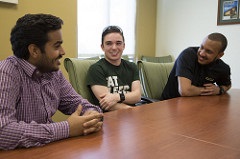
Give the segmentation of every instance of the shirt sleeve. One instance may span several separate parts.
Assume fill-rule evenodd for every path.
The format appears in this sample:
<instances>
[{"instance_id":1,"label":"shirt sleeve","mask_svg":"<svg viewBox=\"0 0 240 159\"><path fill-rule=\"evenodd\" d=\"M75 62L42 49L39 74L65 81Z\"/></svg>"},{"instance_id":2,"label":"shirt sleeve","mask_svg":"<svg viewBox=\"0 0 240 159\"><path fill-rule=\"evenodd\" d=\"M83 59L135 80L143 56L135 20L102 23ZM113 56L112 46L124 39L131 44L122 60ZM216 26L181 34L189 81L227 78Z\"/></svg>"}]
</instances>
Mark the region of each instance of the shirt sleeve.
<instances>
[{"instance_id":1,"label":"shirt sleeve","mask_svg":"<svg viewBox=\"0 0 240 159\"><path fill-rule=\"evenodd\" d=\"M193 74L194 70L193 71L196 61L196 56L194 52L193 54L194 50L194 49L190 47L191 48L188 48L182 51L176 61L177 66L176 68L176 72L175 76L177 77L178 76L187 78L191 80L191 82L194 76Z\"/></svg>"},{"instance_id":2,"label":"shirt sleeve","mask_svg":"<svg viewBox=\"0 0 240 159\"><path fill-rule=\"evenodd\" d=\"M227 86L231 85L231 70L230 66L225 63L220 59L218 60L218 64L216 68L215 69L216 73L218 74L217 81L216 80L217 85L222 85Z\"/></svg>"},{"instance_id":3,"label":"shirt sleeve","mask_svg":"<svg viewBox=\"0 0 240 159\"><path fill-rule=\"evenodd\" d=\"M133 77L134 81L139 80L140 80L139 75L139 71L136 64L134 63L132 63L132 66L134 74L134 79Z\"/></svg>"},{"instance_id":4,"label":"shirt sleeve","mask_svg":"<svg viewBox=\"0 0 240 159\"><path fill-rule=\"evenodd\" d=\"M1 141L0 144L0 149L13 149L17 147L25 147L40 146L50 142L68 137L69 133L69 126L67 122L54 123L50 124L39 124L33 121L31 123L27 123L23 121L19 121L16 114L16 109L18 100L20 100L19 94L21 93L20 80L20 76L17 72L15 67L11 65L7 64L2 64L0 67L0 137Z\"/></svg>"},{"instance_id":5,"label":"shirt sleeve","mask_svg":"<svg viewBox=\"0 0 240 159\"><path fill-rule=\"evenodd\" d=\"M62 139L67 138L69 133L69 127L67 121L60 122L56 123L46 124L39 124L33 121L30 123L26 123L22 121L18 122L13 120L9 120L10 123L8 123L1 128L1 132L0 137L1 138L0 149L14 149L17 147L23 147L27 148L35 146L42 146L53 141L59 140ZM3 119L7 119L7 117L5 114L5 118L0 118Z\"/></svg>"},{"instance_id":6,"label":"shirt sleeve","mask_svg":"<svg viewBox=\"0 0 240 159\"><path fill-rule=\"evenodd\" d=\"M39 112L32 110L32 114L21 115L20 119L17 113L18 103L21 99L21 94L27 92L23 92L21 88L21 76L24 76L18 72L16 67L8 64L1 64L0 67L0 140L0 148L5 150L10 149L14 149L18 147L25 147L42 146L46 144L51 142L69 137L69 125L67 121L58 122L54 123L51 119L51 116L41 116ZM61 88L60 92L60 104L59 109L60 109L67 114L70 114L74 112L79 104L83 105L82 115L85 111L94 109L95 110L101 112L101 109L91 104L76 93L71 86L66 80L62 78L63 83L54 82L49 85L57 86L57 83L63 85L54 88L59 89ZM44 122L38 123L34 119L44 120ZM26 99L31 99L31 93L28 92L29 98ZM26 105L22 111L29 109ZM26 122L27 120L34 118L30 122ZM68 87L64 92L63 90ZM54 109L52 108L45 108L48 109ZM38 97L41 98L41 96Z\"/></svg>"},{"instance_id":7,"label":"shirt sleeve","mask_svg":"<svg viewBox=\"0 0 240 159\"><path fill-rule=\"evenodd\" d=\"M94 63L96 64L91 65L88 71L87 76L87 84L88 86L95 85L100 85L108 87L107 86L106 76L104 72L104 71L103 67L104 68L103 64L104 65L102 62L102 66L98 63Z\"/></svg>"}]
</instances>

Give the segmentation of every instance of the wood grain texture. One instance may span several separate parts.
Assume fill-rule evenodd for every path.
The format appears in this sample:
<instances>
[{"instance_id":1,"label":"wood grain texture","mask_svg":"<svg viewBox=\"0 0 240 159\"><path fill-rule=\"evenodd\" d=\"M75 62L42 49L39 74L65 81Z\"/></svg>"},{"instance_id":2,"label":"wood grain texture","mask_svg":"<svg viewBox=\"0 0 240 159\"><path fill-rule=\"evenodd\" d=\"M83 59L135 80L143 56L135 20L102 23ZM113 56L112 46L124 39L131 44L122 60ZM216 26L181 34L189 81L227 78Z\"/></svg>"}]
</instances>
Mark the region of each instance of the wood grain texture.
<instances>
[{"instance_id":1,"label":"wood grain texture","mask_svg":"<svg viewBox=\"0 0 240 159\"><path fill-rule=\"evenodd\" d=\"M75 159L77 158L90 159L163 159L239 159L240 157L240 102L240 89L231 89L228 94L217 96L182 97L159 102L137 107L132 109L115 111L104 114L104 125L102 131L86 136L77 137L59 141L40 147L25 149L20 149L8 151L0 151L0 159L4 158L13 159L17 158L45 159L51 158L64 159Z\"/></svg>"}]
</instances>

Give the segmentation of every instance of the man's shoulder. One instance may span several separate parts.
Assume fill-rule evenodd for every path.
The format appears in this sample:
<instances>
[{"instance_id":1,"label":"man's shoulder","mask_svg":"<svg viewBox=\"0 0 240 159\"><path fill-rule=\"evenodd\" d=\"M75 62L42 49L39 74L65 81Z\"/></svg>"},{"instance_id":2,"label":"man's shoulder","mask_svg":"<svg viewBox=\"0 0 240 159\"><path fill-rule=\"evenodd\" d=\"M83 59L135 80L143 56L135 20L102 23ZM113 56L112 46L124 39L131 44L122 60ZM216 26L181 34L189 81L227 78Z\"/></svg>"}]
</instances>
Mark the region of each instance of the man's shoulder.
<instances>
[{"instance_id":1,"label":"man's shoulder","mask_svg":"<svg viewBox=\"0 0 240 159\"><path fill-rule=\"evenodd\" d=\"M186 48L186 49L182 51L182 53L187 54L196 54L198 51L199 47L190 47Z\"/></svg>"},{"instance_id":2,"label":"man's shoulder","mask_svg":"<svg viewBox=\"0 0 240 159\"><path fill-rule=\"evenodd\" d=\"M223 68L231 69L230 68L230 66L221 59L218 59L216 63L218 64L218 67Z\"/></svg>"},{"instance_id":3,"label":"man's shoulder","mask_svg":"<svg viewBox=\"0 0 240 159\"><path fill-rule=\"evenodd\" d=\"M13 71L17 69L15 68L19 66L18 65L17 57L13 56L11 56L9 57L4 60L0 61L0 69L3 70L3 69L6 70L10 70L8 71L12 70Z\"/></svg>"},{"instance_id":4,"label":"man's shoulder","mask_svg":"<svg viewBox=\"0 0 240 159\"><path fill-rule=\"evenodd\" d=\"M14 56L10 56L5 59L1 61L0 60L0 64L7 63L16 63L18 59L18 58Z\"/></svg>"},{"instance_id":5,"label":"man's shoulder","mask_svg":"<svg viewBox=\"0 0 240 159\"><path fill-rule=\"evenodd\" d=\"M137 66L136 63L126 60L122 59L122 61L121 62L126 65L133 67Z\"/></svg>"},{"instance_id":6,"label":"man's shoulder","mask_svg":"<svg viewBox=\"0 0 240 159\"><path fill-rule=\"evenodd\" d=\"M192 59L193 57L197 57L197 54L199 47L189 47L185 49L180 53L179 57L182 58Z\"/></svg>"},{"instance_id":7,"label":"man's shoulder","mask_svg":"<svg viewBox=\"0 0 240 159\"><path fill-rule=\"evenodd\" d=\"M104 59L101 59L99 60L90 66L91 69L100 67L104 65L105 65L105 63Z\"/></svg>"},{"instance_id":8,"label":"man's shoulder","mask_svg":"<svg viewBox=\"0 0 240 159\"><path fill-rule=\"evenodd\" d=\"M90 66L88 71L88 75L94 75L98 72L99 73L100 72L104 73L102 72L106 72L107 69L108 71L109 66L106 64L105 59L101 59L99 60L95 63Z\"/></svg>"}]
</instances>

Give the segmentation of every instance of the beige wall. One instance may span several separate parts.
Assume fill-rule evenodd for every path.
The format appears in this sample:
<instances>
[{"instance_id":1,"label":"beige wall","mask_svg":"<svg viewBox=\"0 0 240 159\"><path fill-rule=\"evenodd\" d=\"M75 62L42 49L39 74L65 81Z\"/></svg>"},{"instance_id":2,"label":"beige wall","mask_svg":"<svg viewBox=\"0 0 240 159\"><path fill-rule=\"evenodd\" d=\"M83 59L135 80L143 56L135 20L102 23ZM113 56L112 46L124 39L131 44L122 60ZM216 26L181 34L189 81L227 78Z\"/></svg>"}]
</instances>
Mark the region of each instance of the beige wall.
<instances>
[{"instance_id":1,"label":"beige wall","mask_svg":"<svg viewBox=\"0 0 240 159\"><path fill-rule=\"evenodd\" d=\"M10 42L9 42L11 29L14 25L17 19L22 16L28 13L47 13L55 15L62 18L64 22L63 29L63 39L64 41L63 46L66 53L65 57L76 57L77 51L77 45L76 41L77 37L77 10L76 6L77 2L76 0L69 0L71 1L61 0L20 0L18 5L0 2L0 27L1 25L0 34L0 42L1 40L0 49L0 61L13 54L12 53ZM67 74L65 70L61 64L61 69L67 78Z\"/></svg>"},{"instance_id":2,"label":"beige wall","mask_svg":"<svg viewBox=\"0 0 240 159\"><path fill-rule=\"evenodd\" d=\"M25 14L30 13L49 13L60 17L64 20L63 31L64 48L66 52L65 58L68 57L77 57L77 0L72 0L68 1L64 0L20 0L18 5L0 2L0 27L1 25L0 34L0 42L1 40L0 49L0 60L2 60L11 55L12 55L11 46L9 41L11 28L13 27L17 19ZM137 4L136 37L136 55L138 60L143 55L155 56L156 22L157 4L157 0L137 0ZM62 64L61 69L64 75L68 78L68 77L66 72Z\"/></svg>"},{"instance_id":3,"label":"beige wall","mask_svg":"<svg viewBox=\"0 0 240 159\"><path fill-rule=\"evenodd\" d=\"M62 18L64 20L63 31L63 39L64 41L63 46L65 50L66 54L64 57L77 57L77 0L19 0L19 4L16 5L0 2L0 43L0 60L2 60L11 55L12 55L10 40L9 42L11 29L14 25L17 19L25 14L30 13L47 13L55 15ZM156 14L156 0L137 0L137 13L136 32L137 36L136 43L136 52L139 59L143 55L155 56L155 53ZM57 112L53 119L56 121L60 121L66 119L66 116L63 116L61 113ZM63 71L64 76L68 79L68 76L62 64L60 69Z\"/></svg>"},{"instance_id":4,"label":"beige wall","mask_svg":"<svg viewBox=\"0 0 240 159\"><path fill-rule=\"evenodd\" d=\"M137 0L137 10L136 29L136 53L137 59L140 59L142 55L153 56L155 56L155 51L156 29L156 25L157 5L157 0Z\"/></svg>"},{"instance_id":5,"label":"beige wall","mask_svg":"<svg viewBox=\"0 0 240 159\"><path fill-rule=\"evenodd\" d=\"M17 19L22 16L28 13L47 13L55 15L62 18L64 22L62 32L63 30L63 39L64 41L63 46L66 53L65 57L77 57L77 41L76 43L77 35L77 10L76 6L77 2L76 0L48 0L20 0L18 5L16 5L0 2L0 27L1 25L0 34L0 42L1 40L0 49L0 60L2 60L11 55L12 55L11 47L9 39L10 39L10 35L11 29L14 25ZM53 117L53 120L58 121L64 120L67 116L63 115L59 112ZM62 62L61 69L64 75L68 78L67 73L64 68Z\"/></svg>"}]
</instances>

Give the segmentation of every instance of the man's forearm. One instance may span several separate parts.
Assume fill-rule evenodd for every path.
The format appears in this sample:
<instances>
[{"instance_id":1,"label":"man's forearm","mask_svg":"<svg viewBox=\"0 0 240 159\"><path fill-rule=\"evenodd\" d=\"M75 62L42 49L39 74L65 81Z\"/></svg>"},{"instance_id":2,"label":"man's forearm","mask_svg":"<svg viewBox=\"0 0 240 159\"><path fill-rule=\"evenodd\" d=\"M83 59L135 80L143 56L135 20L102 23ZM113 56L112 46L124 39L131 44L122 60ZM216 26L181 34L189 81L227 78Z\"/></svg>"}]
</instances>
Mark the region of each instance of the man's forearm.
<instances>
[{"instance_id":1,"label":"man's forearm","mask_svg":"<svg viewBox=\"0 0 240 159\"><path fill-rule=\"evenodd\" d=\"M182 96L196 96L201 95L202 91L204 88L205 87L199 87L192 85L188 88L180 89L179 87L179 94Z\"/></svg>"},{"instance_id":2,"label":"man's forearm","mask_svg":"<svg viewBox=\"0 0 240 159\"><path fill-rule=\"evenodd\" d=\"M129 92L125 94L125 101L124 99L123 103L128 104L134 104L140 101L141 99L141 93L136 91L135 92L133 91L131 92Z\"/></svg>"}]
</instances>

